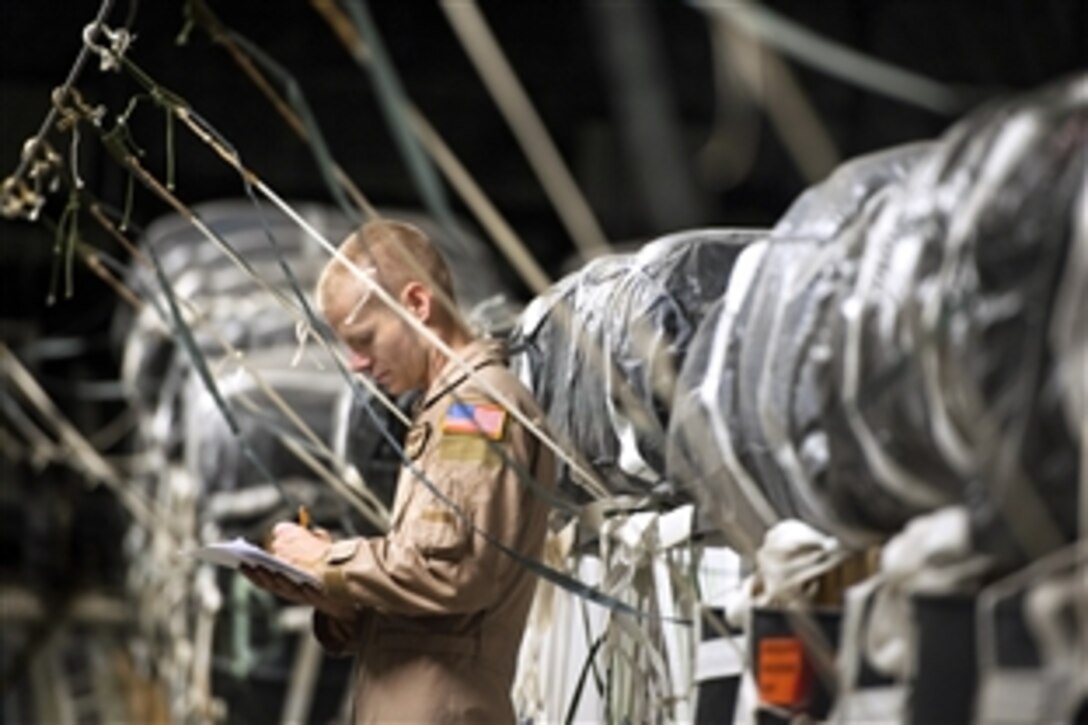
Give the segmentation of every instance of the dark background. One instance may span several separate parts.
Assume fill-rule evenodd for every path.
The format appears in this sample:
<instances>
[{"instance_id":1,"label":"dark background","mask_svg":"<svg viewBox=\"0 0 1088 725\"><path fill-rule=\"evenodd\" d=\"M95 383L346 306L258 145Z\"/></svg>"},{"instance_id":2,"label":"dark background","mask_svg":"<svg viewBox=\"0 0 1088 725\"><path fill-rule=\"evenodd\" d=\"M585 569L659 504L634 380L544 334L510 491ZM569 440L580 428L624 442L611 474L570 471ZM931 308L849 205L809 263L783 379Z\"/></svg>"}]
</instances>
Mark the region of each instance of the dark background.
<instances>
[{"instance_id":1,"label":"dark background","mask_svg":"<svg viewBox=\"0 0 1088 725\"><path fill-rule=\"evenodd\" d=\"M700 225L769 226L807 184L764 115L735 99L733 112L750 114L760 131L737 142L754 148L755 162L747 174L728 185L696 165L697 153L708 138L716 111L710 26L702 12L682 2L647 2L640 6L661 61L661 87L680 132L694 198L683 208L653 215L646 191L635 182L635 150L624 144L616 98L604 61L601 23L615 7L595 2L533 2L482 2L485 16L611 240L624 241ZM1034 87L1088 66L1088 3L1083 0L823 0L777 0L766 4L830 39L962 89L970 102ZM407 91L552 274L557 275L573 247L518 146L437 5L428 1L374 2L370 8ZM225 23L249 38L296 75L336 158L371 199L382 206L422 206L377 106L370 77L352 61L318 13L306 1L212 0L209 4ZM119 26L132 14L136 40L129 57L186 100L238 148L244 160L285 198L329 200L310 152L290 131L229 58L198 26L181 46L175 41L185 22L181 0L133 3L117 0L110 23ZM0 167L5 175L15 169L21 144L37 129L48 108L50 90L61 83L79 49L81 28L95 16L99 3L91 0L8 0L0 5ZM41 225L5 222L0 225L4 337L15 339L93 330L108 314L114 296L81 274L74 299L44 309L52 260L52 237ZM955 119L885 98L788 61L828 128L842 158L941 133ZM178 195L188 203L243 194L238 176L179 126L176 143ZM81 172L91 191L121 207L126 175L89 136L82 143ZM161 176L165 168L163 115L146 103L132 118L133 135L147 153L143 163ZM136 88L126 76L100 73L92 61L77 84L87 97L118 112ZM168 210L138 188L135 219L144 224ZM65 200L57 197L45 210L55 220ZM109 249L86 223L88 239Z\"/></svg>"}]
</instances>

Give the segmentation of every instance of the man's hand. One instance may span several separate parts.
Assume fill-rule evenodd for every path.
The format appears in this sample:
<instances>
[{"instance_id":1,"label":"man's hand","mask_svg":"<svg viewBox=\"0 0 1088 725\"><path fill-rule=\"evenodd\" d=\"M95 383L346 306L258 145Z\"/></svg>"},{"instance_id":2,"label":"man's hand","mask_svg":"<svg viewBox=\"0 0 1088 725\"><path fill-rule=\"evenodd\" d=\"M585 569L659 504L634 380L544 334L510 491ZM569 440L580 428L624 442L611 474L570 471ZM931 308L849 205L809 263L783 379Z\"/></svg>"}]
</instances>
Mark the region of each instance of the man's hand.
<instances>
[{"instance_id":1,"label":"man's hand","mask_svg":"<svg viewBox=\"0 0 1088 725\"><path fill-rule=\"evenodd\" d=\"M280 522L274 527L267 549L273 555L318 577L320 576L320 564L332 543L329 534L323 530L312 531L292 523ZM312 606L330 616L341 619L349 620L355 616L351 607L335 603L314 587L295 583L281 574L249 566L244 566L239 570L255 585L281 598L296 604Z\"/></svg>"},{"instance_id":2,"label":"man's hand","mask_svg":"<svg viewBox=\"0 0 1088 725\"><path fill-rule=\"evenodd\" d=\"M269 552L299 568L317 575L320 563L325 556L332 542L328 533L323 530L311 530L290 522L281 522L276 524L272 531L270 540L266 547Z\"/></svg>"}]
</instances>

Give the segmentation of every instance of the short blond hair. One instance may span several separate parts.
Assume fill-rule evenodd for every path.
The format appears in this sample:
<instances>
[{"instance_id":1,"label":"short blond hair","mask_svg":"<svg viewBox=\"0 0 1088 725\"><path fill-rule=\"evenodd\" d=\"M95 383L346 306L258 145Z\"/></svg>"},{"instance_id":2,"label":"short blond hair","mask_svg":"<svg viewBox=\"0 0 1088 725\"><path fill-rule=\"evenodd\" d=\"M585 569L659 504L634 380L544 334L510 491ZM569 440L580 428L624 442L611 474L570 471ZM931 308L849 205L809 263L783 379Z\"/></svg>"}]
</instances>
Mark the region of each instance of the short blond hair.
<instances>
[{"instance_id":1,"label":"short blond hair","mask_svg":"<svg viewBox=\"0 0 1088 725\"><path fill-rule=\"evenodd\" d=\"M366 272L387 292L396 298L409 282L419 282L448 300L454 300L454 292L449 268L437 247L419 227L405 222L381 219L366 222L340 245L339 250L343 257L361 269L371 268ZM337 256L326 264L317 282L316 297L318 308L324 312L330 299L350 280L355 280L355 273ZM374 303L371 296L364 305ZM443 305L439 304L436 309L443 310Z\"/></svg>"}]
</instances>

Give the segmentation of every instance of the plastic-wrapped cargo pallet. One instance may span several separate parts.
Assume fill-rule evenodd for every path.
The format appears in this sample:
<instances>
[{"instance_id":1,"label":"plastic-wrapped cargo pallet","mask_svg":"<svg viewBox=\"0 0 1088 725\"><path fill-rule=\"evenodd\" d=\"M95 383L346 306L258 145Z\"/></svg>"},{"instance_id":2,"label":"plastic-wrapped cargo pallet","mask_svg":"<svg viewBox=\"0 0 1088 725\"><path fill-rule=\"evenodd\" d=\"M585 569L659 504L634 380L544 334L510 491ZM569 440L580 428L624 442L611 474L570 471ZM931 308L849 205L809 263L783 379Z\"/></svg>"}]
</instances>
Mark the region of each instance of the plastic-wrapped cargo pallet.
<instances>
[{"instance_id":1,"label":"plastic-wrapped cargo pallet","mask_svg":"<svg viewBox=\"0 0 1088 725\"><path fill-rule=\"evenodd\" d=\"M1078 451L1061 407L1054 351L1067 343L1048 338L1085 174L1083 77L1015 101L984 108L958 124L935 144L906 147L852 162L802 198L763 243L744 253L724 298L698 330L680 380L671 432L670 475L692 486L726 529L736 528L736 546L749 552L775 517L798 516L848 543L863 545L894 533L915 515L969 499L980 543L1012 567L1073 538ZM1048 538L1021 535L1028 513L1047 523Z\"/></svg>"},{"instance_id":2,"label":"plastic-wrapped cargo pallet","mask_svg":"<svg viewBox=\"0 0 1088 725\"><path fill-rule=\"evenodd\" d=\"M922 144L862 157L840 168L826 181L802 195L766 238L745 250L733 271L726 294L715 305L696 334L678 384L674 404L667 469L671 479L691 490L737 550L753 555L767 528L782 517L796 516L827 522L823 504L792 485L795 466L779 469L777 457L791 454L798 464L808 455L769 445L769 435L781 439L782 422L778 417L783 396L799 385L811 385L813 375L794 377L800 354L820 354L828 347L815 324L835 289L836 267L823 264L839 233L856 223L869 199L903 177L926 149ZM799 303L789 294L792 290L809 293ZM763 421L774 416L770 432L763 429ZM812 406L815 401L805 398L799 402Z\"/></svg>"},{"instance_id":3,"label":"plastic-wrapped cargo pallet","mask_svg":"<svg viewBox=\"0 0 1088 725\"><path fill-rule=\"evenodd\" d=\"M795 517L829 534L820 545L797 548L823 571L837 561L861 566L837 590L871 571L873 557L846 554L903 533L904 540L885 550L882 572L858 591L882 598L845 623L832 608L817 611L834 648L842 624L857 651L843 652L842 696L868 686L867 713L899 719L908 703L915 721L972 713L974 646L932 626L932 612L959 611L971 623L979 583L1022 566L1074 540L1080 455L1074 435L1083 435L1085 316L1086 83L1082 78L976 111L936 142L901 147L853 161L801 197L771 232L731 233L739 243L718 270L701 263L697 276L671 278L680 283L712 279L721 297L699 297L697 330L674 348L654 347L669 324L629 301L629 280L641 280L632 256L605 257L565 279L528 308L515 337L526 350L516 364L547 410L554 431L604 473L611 493L661 493L667 480L696 499L730 544L753 562L770 526ZM776 707L761 713L826 715L834 703L809 687L829 656L800 641L791 625L751 633L749 664L765 662L760 653L785 654L793 677L755 685ZM787 623L801 612L815 617L809 580L790 579L791 601L759 603L751 621ZM910 651L954 667L959 691L932 710L933 674L950 671L931 664L927 680L908 668ZM680 378L659 386L652 370L663 359L681 368ZM663 478L660 430L669 430ZM966 654L960 661L943 651L951 644Z\"/></svg>"},{"instance_id":4,"label":"plastic-wrapped cargo pallet","mask_svg":"<svg viewBox=\"0 0 1088 725\"><path fill-rule=\"evenodd\" d=\"M676 376L695 330L707 307L722 293L731 266L743 248L763 235L762 231L691 230L652 241L636 253L599 258L559 282L528 306L512 336L512 366L541 402L555 437L594 466L612 495L654 496L664 508L684 499L664 479L664 445ZM694 647L689 628L673 624L659 630L647 621L635 627L546 584L540 590L519 671L516 698L523 717L544 720L622 718L644 721L653 715L690 721L694 710L688 654ZM690 591L672 585L700 560L691 539L693 518L691 506L681 506L666 514L648 512L610 517L593 543L560 536L552 544L565 554L549 563L560 568L573 568L585 582L604 577L601 588L633 606L679 617L692 616ZM582 686L588 657L611 671L608 693ZM574 499L584 495L565 469L559 472L561 489ZM706 680L721 676L721 664L700 671ZM644 658L657 664L648 669L636 664ZM630 647L637 655L619 654Z\"/></svg>"},{"instance_id":5,"label":"plastic-wrapped cargo pallet","mask_svg":"<svg viewBox=\"0 0 1088 725\"><path fill-rule=\"evenodd\" d=\"M586 458L604 477L611 494L673 494L665 485L665 439L677 373L698 325L709 306L723 293L732 265L743 248L761 235L755 231L693 230L654 240L635 254L600 257L559 282L527 307L511 337L512 366L542 405L556 438ZM560 469L561 487L573 496L581 493L564 467Z\"/></svg>"},{"instance_id":6,"label":"plastic-wrapped cargo pallet","mask_svg":"<svg viewBox=\"0 0 1088 725\"><path fill-rule=\"evenodd\" d=\"M1088 687L1061 664L1077 657L1062 641L1084 637L1083 624L1070 627L1069 559L1084 556L1077 543L1078 480L1083 480L1085 355L1088 339L1084 302L1088 285L1088 78L1080 77L976 111L933 144L904 147L853 162L801 198L766 240L741 254L726 292L697 333L681 375L670 432L669 475L690 486L734 546L751 556L776 520L799 517L854 548L889 539L878 576L858 590L845 653L841 697L883 675L909 688L881 693L882 718L908 717L912 722L962 721L1003 712L999 683L1011 683L1023 694L1016 711L1027 721L1067 717L1081 707ZM1025 604L976 612L975 596L987 582L1015 571L986 602L1026 588ZM976 711L975 617L984 631L1006 642L991 642L983 697ZM809 707L798 680L776 707ZM950 629L942 623L955 613L964 624ZM811 603L801 598L790 605L804 611ZM1055 700L1040 695L1044 691L1066 693Z\"/></svg>"}]
</instances>

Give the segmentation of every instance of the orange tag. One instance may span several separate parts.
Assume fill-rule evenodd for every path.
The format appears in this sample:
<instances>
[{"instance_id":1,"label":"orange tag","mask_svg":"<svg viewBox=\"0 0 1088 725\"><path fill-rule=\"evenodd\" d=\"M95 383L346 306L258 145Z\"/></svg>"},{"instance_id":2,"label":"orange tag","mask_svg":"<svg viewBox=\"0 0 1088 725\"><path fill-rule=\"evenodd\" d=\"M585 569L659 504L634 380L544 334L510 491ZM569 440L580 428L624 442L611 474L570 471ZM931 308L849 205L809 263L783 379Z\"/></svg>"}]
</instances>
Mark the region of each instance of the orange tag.
<instances>
[{"instance_id":1,"label":"orange tag","mask_svg":"<svg viewBox=\"0 0 1088 725\"><path fill-rule=\"evenodd\" d=\"M760 698L764 703L782 706L793 706L799 704L804 694L804 649L801 641L792 637L763 638L759 643L759 668L757 677Z\"/></svg>"}]
</instances>

